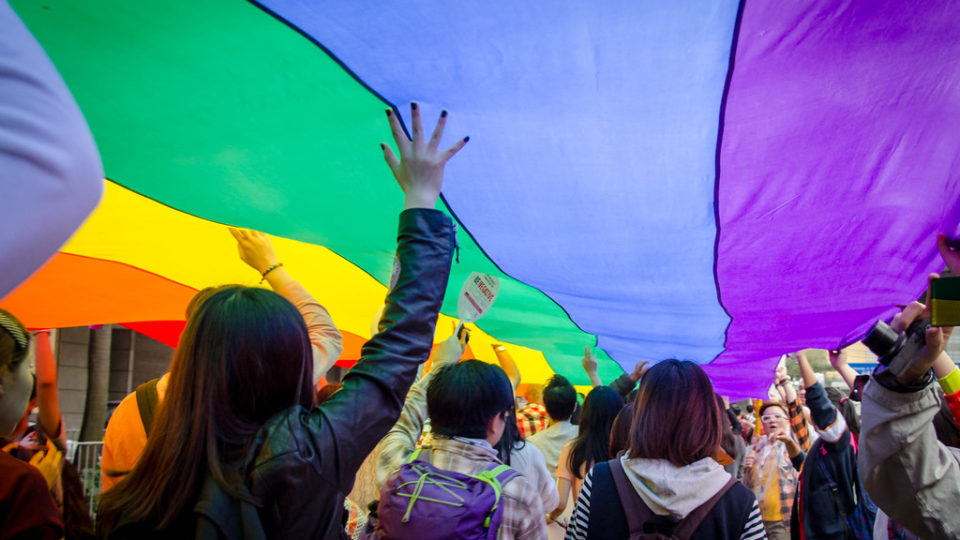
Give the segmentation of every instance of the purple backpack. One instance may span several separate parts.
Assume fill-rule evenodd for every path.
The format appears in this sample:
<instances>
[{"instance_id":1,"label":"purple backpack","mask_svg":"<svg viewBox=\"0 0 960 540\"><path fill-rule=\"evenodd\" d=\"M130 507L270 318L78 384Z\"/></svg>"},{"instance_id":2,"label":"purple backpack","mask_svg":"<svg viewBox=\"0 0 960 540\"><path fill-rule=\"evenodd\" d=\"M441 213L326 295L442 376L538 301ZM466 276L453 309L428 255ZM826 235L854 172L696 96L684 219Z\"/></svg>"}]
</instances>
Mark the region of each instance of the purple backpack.
<instances>
[{"instance_id":1,"label":"purple backpack","mask_svg":"<svg viewBox=\"0 0 960 540\"><path fill-rule=\"evenodd\" d=\"M500 503L503 486L520 473L506 465L492 463L476 476L438 469L429 462L429 450L422 452L418 449L398 472L394 473L382 489L377 512L377 522L372 537L387 540L472 539L498 539L502 521L503 507Z\"/></svg>"}]
</instances>

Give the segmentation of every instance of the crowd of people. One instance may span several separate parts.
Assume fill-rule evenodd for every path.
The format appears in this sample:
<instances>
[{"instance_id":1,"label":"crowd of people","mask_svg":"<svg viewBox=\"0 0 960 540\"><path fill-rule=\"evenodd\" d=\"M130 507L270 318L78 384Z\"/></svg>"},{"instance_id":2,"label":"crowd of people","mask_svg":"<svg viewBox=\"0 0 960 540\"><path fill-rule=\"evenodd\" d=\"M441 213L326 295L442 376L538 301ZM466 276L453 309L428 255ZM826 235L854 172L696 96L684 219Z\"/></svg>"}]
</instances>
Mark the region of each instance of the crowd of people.
<instances>
[{"instance_id":1,"label":"crowd of people","mask_svg":"<svg viewBox=\"0 0 960 540\"><path fill-rule=\"evenodd\" d=\"M102 464L102 490L94 524L78 491L79 479L68 459L57 391L56 364L47 331L29 332L13 313L0 311L0 538L363 538L404 539L459 538L542 539L559 530L569 539L681 538L686 539L759 539L960 538L960 517L949 509L960 500L960 372L944 350L952 328L931 326L895 373L881 364L872 376L857 376L841 351L829 351L829 360L847 388L824 387L803 351L789 355L800 373L801 387L794 388L784 364L777 368L769 399L735 406L717 394L706 372L696 363L671 359L638 362L635 369L604 385L589 347L582 365L593 386L584 397L562 374L520 389L522 374L503 346L494 346L499 365L463 357L470 331L459 328L431 354L435 330L455 247L455 228L449 216L435 209L446 164L470 139L440 148L447 112L427 135L416 103L412 103L409 138L393 110L385 111L399 156L382 143L384 158L405 196L399 219L395 271L376 334L364 345L360 361L335 385L323 378L341 352L341 336L326 310L289 273L265 234L231 228L240 256L271 288L224 285L200 291L186 309L187 324L166 375L142 385L119 405L105 430ZM892 329L900 334L930 314L927 305L914 301L891 321ZM960 274L960 255L941 234L936 241L947 268Z\"/></svg>"}]
</instances>

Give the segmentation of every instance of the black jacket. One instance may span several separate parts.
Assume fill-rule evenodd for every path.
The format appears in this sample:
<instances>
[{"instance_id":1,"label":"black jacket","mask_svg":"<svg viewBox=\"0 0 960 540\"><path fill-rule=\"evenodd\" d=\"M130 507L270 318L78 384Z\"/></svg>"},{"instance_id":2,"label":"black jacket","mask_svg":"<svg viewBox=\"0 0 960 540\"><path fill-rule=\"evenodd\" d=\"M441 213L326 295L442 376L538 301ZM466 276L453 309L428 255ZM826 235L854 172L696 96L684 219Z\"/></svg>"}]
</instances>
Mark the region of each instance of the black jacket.
<instances>
[{"instance_id":1,"label":"black jacket","mask_svg":"<svg viewBox=\"0 0 960 540\"><path fill-rule=\"evenodd\" d=\"M791 517L791 538L800 538L799 530L803 528L805 538L819 540L834 539L839 540L857 537L846 517L857 511L861 519L853 521L864 529L871 529L876 510L872 503L865 498L860 483L856 451L853 444L852 435L843 418L828 398L826 391L819 382L806 389L806 401L811 413L811 418L821 433L820 438L813 444L804 461Z\"/></svg>"},{"instance_id":2,"label":"black jacket","mask_svg":"<svg viewBox=\"0 0 960 540\"><path fill-rule=\"evenodd\" d=\"M238 489L253 496L254 504L231 496L208 476L192 513L171 530L163 531L162 538L172 535L202 538L319 538L334 539L345 538L343 526L343 502L364 459L399 418L406 394L414 380L420 364L429 358L436 322L447 284L454 244L454 231L451 219L438 210L417 209L404 211L400 216L396 264L400 268L387 297L379 333L363 346L361 360L344 376L342 388L312 412L295 406L270 418L258 432L246 462L240 465L247 482ZM149 537L135 526L117 531L112 537Z\"/></svg>"}]
</instances>

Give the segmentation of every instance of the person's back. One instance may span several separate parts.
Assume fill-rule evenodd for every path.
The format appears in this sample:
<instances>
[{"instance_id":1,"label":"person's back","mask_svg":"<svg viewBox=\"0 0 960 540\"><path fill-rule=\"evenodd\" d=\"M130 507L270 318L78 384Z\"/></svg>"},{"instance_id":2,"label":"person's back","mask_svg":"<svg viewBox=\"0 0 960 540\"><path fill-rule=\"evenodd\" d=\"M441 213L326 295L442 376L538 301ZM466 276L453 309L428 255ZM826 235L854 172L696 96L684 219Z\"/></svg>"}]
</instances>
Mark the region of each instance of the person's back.
<instances>
[{"instance_id":1,"label":"person's back","mask_svg":"<svg viewBox=\"0 0 960 540\"><path fill-rule=\"evenodd\" d=\"M308 329L313 359L314 382L320 379L334 363L342 350L342 337L325 309L282 266L268 237L262 233L238 229L230 229L238 243L241 259L262 275L272 289L296 306ZM169 379L169 372L157 379L148 381L124 398L111 415L104 434L101 464L101 487L104 493L117 484L137 463L147 442L148 430L159 403L163 401ZM191 300L186 310L186 318L190 319L204 300L231 285L203 288Z\"/></svg>"},{"instance_id":2,"label":"person's back","mask_svg":"<svg viewBox=\"0 0 960 540\"><path fill-rule=\"evenodd\" d=\"M751 491L739 482L729 488L709 510L688 538L692 540L728 540L765 538L756 504L756 500ZM641 470L627 469L631 484L642 478L647 483L651 497L659 497L662 503L676 505L663 507L676 511L680 509L681 500L690 501L684 509L686 518L699 504L707 502L725 482L710 483L712 478L725 478L716 473L711 464L701 463L686 470L669 470L669 476L640 476ZM591 492L589 507L605 509L601 512L591 512L586 535L576 535L571 538L587 538L591 540L613 539L622 540L630 537L629 517L623 506L609 462L595 464L582 488ZM752 534L743 535L745 528L752 525L755 529ZM577 511L584 511L579 505L570 521L577 519ZM672 492L673 500L668 500L665 495ZM630 466L621 461L626 468Z\"/></svg>"},{"instance_id":3,"label":"person's back","mask_svg":"<svg viewBox=\"0 0 960 540\"><path fill-rule=\"evenodd\" d=\"M437 469L474 476L502 463L493 444L500 440L509 417L507 412L513 408L512 388L506 374L498 367L475 360L469 360L461 363L445 366L427 375L426 402L433 432L431 438L423 444L421 451L426 453L430 464ZM526 478L518 475L503 484L500 501L501 521L500 538L544 538L546 533L544 513L537 487ZM416 412L417 407L405 408L404 415L385 440L381 448L381 455L391 457L380 464L383 469L397 471L413 454L424 420ZM420 399L424 385L424 380L412 388L407 402ZM390 491L389 480L381 493L380 505L397 494ZM445 538L443 531L434 531L436 535L423 538ZM410 525L415 527L416 508ZM387 529L396 523L383 525Z\"/></svg>"},{"instance_id":4,"label":"person's back","mask_svg":"<svg viewBox=\"0 0 960 540\"><path fill-rule=\"evenodd\" d=\"M550 426L528 438L528 442L538 447L543 455L548 469L555 478L557 467L564 445L575 438L579 431L578 427L569 421L577 405L576 396L576 391L566 378L556 374L548 382L543 392L544 405L550 417Z\"/></svg>"},{"instance_id":5,"label":"person's back","mask_svg":"<svg viewBox=\"0 0 960 540\"><path fill-rule=\"evenodd\" d=\"M584 480L566 535L566 539L621 540L644 531L656 531L668 537L676 532L680 537L696 539L755 539L765 537L756 500L751 491L731 477L712 457L718 454L721 436L721 413L715 402L713 388L703 369L691 362L667 360L655 366L641 379L628 453L620 458L596 464Z\"/></svg>"}]
</instances>

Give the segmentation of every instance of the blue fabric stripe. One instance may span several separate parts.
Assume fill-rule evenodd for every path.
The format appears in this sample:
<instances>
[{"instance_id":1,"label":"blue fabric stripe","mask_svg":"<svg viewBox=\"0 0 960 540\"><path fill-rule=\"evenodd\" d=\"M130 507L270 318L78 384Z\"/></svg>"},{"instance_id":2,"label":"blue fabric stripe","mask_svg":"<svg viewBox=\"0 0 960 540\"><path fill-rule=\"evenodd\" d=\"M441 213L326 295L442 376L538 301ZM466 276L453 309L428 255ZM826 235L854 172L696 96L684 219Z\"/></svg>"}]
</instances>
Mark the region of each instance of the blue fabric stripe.
<instances>
[{"instance_id":1,"label":"blue fabric stripe","mask_svg":"<svg viewBox=\"0 0 960 540\"><path fill-rule=\"evenodd\" d=\"M395 105L418 99L427 119L444 107L452 111L447 133L470 134L471 144L448 167L445 196L449 205L490 257L508 274L538 288L560 304L583 330L598 335L599 345L629 370L637 358L677 358L708 362L721 352L729 319L719 304L713 275L715 154L720 107L738 1L703 2L472 2L417 1L377 5L351 1L265 0L261 4L317 40L373 90Z\"/></svg>"}]
</instances>

